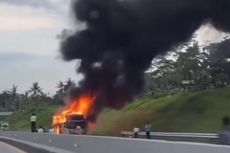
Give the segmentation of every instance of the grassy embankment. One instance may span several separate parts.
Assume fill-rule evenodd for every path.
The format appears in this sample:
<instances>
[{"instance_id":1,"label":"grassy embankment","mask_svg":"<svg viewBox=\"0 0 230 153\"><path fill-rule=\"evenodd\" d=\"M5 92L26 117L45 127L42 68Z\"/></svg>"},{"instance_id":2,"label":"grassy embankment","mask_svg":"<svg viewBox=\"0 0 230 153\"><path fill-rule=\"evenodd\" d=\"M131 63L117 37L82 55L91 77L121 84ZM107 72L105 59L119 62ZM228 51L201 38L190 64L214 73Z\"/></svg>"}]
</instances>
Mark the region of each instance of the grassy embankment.
<instances>
[{"instance_id":1,"label":"grassy embankment","mask_svg":"<svg viewBox=\"0 0 230 153\"><path fill-rule=\"evenodd\" d=\"M114 110L105 110L100 116L98 122L98 126L95 133L103 135L118 135L120 131L125 130L130 130L134 127L139 126L137 127L143 128L145 123L148 122L152 123L153 130L158 131L166 131L173 132L171 131L182 132L219 132L221 122L221 118L226 115L230 115L230 88L224 88L226 89L213 90L194 93L183 93L172 96L163 97L158 99L153 99L151 95L143 97L128 105L121 110L118 111Z\"/></svg>"},{"instance_id":2,"label":"grassy embankment","mask_svg":"<svg viewBox=\"0 0 230 153\"><path fill-rule=\"evenodd\" d=\"M214 90L192 93L183 93L172 96L169 96L156 99L151 95L145 96L134 101L126 106L121 110L113 110L107 109L102 112L99 117L97 127L95 131L96 134L105 135L119 135L119 132L123 130L131 130L135 126L142 128L146 122L151 122L155 131L169 131L192 132L217 132L220 127L220 121L222 117L226 115L230 115L230 88L226 88L224 89ZM10 125L11 129L16 130L22 130L29 129L29 118L32 112L36 113L38 117L38 124L47 127L51 124L51 117L53 113L57 110L57 107L40 107L42 108L31 109L24 112L17 113L10 117Z\"/></svg>"},{"instance_id":3,"label":"grassy embankment","mask_svg":"<svg viewBox=\"0 0 230 153\"><path fill-rule=\"evenodd\" d=\"M9 122L10 130L16 130L25 131L29 131L30 129L30 117L32 113L36 113L37 117L37 124L38 126L41 125L45 127L46 129L50 127L52 122L52 118L53 114L57 111L58 107L56 106L39 106L41 107L31 108L26 109L28 110L17 112L10 116L8 120Z\"/></svg>"}]
</instances>

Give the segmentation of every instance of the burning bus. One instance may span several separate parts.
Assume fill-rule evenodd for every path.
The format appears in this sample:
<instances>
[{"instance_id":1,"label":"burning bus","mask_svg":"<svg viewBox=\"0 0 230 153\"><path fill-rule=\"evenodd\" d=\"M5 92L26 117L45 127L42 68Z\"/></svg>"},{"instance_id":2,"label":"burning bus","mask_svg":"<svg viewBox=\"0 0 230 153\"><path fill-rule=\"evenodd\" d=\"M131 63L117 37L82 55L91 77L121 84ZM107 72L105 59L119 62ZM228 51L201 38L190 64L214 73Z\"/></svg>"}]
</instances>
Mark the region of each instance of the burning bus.
<instances>
[{"instance_id":1,"label":"burning bus","mask_svg":"<svg viewBox=\"0 0 230 153\"><path fill-rule=\"evenodd\" d=\"M55 128L53 129L55 129L55 133L60 134L80 134L80 133L83 134L87 132L87 126L88 122L86 118L82 115L80 114L76 114L74 115L70 115L66 116L66 121L62 123L59 123L53 124ZM77 128L80 128L81 132L79 133L79 129Z\"/></svg>"},{"instance_id":2,"label":"burning bus","mask_svg":"<svg viewBox=\"0 0 230 153\"><path fill-rule=\"evenodd\" d=\"M88 120L87 120L91 111L92 111L94 102L95 102L96 97L94 96L88 95L84 95L77 98L77 99L70 103L62 109L57 114L53 116L53 122L52 124L54 128L56 134L63 134L61 133L68 134L77 134L77 131L79 127L82 131L82 133L86 133L87 131Z\"/></svg>"}]
</instances>

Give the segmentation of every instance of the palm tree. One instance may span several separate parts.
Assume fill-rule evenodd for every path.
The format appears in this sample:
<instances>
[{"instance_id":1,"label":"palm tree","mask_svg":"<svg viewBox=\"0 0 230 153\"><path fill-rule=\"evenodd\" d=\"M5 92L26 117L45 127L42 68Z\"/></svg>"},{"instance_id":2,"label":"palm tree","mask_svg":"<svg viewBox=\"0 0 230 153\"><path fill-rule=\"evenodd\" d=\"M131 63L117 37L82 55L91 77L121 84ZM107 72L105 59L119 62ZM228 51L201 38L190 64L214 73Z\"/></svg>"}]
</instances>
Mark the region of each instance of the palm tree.
<instances>
[{"instance_id":1,"label":"palm tree","mask_svg":"<svg viewBox=\"0 0 230 153\"><path fill-rule=\"evenodd\" d=\"M2 93L0 98L2 99L0 99L1 103L2 107L3 107L7 110L9 110L12 105L10 102L12 101L10 100L11 98L9 91L3 91L3 93Z\"/></svg>"},{"instance_id":2,"label":"palm tree","mask_svg":"<svg viewBox=\"0 0 230 153\"><path fill-rule=\"evenodd\" d=\"M43 95L42 89L40 87L38 83L39 82L34 82L32 86L28 92L32 94L31 95L32 97L36 97L42 95Z\"/></svg>"},{"instance_id":3,"label":"palm tree","mask_svg":"<svg viewBox=\"0 0 230 153\"><path fill-rule=\"evenodd\" d=\"M10 90L10 94L15 97L17 93L18 86L14 85L13 86Z\"/></svg>"},{"instance_id":4,"label":"palm tree","mask_svg":"<svg viewBox=\"0 0 230 153\"><path fill-rule=\"evenodd\" d=\"M76 83L72 80L69 78L66 82L66 83L64 87L64 91L66 94L68 90L74 87L76 87Z\"/></svg>"},{"instance_id":5,"label":"palm tree","mask_svg":"<svg viewBox=\"0 0 230 153\"><path fill-rule=\"evenodd\" d=\"M18 109L19 106L18 101L17 87L18 88L16 85L13 85L11 89L7 91L4 92L9 95L9 99L8 97L9 103L8 101L10 109L14 110Z\"/></svg>"},{"instance_id":6,"label":"palm tree","mask_svg":"<svg viewBox=\"0 0 230 153\"><path fill-rule=\"evenodd\" d=\"M55 103L59 104L63 104L65 95L65 83L63 81L59 81L57 85L58 91L57 89L56 93L53 98L55 99Z\"/></svg>"},{"instance_id":7,"label":"palm tree","mask_svg":"<svg viewBox=\"0 0 230 153\"><path fill-rule=\"evenodd\" d=\"M30 97L29 96L29 91L25 91L24 96L26 98Z\"/></svg>"},{"instance_id":8,"label":"palm tree","mask_svg":"<svg viewBox=\"0 0 230 153\"><path fill-rule=\"evenodd\" d=\"M57 88L60 90L56 91L60 94L64 94L65 85L64 82L60 81L59 81L57 85Z\"/></svg>"}]
</instances>

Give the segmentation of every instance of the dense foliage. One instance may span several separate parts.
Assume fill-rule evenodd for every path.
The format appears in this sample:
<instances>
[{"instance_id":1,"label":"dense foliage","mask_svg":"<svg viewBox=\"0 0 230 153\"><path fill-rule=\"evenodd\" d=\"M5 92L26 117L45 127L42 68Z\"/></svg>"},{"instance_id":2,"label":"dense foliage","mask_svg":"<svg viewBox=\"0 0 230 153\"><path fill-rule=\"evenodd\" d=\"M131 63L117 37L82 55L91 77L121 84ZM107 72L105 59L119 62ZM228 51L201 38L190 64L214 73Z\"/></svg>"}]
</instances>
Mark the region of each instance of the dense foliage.
<instances>
[{"instance_id":1,"label":"dense foliage","mask_svg":"<svg viewBox=\"0 0 230 153\"><path fill-rule=\"evenodd\" d=\"M183 49L179 51L170 52L169 56L161 56L157 58L153 61L151 70L147 74L147 80L148 82L147 91L157 90L162 92L179 91L186 91L184 90L194 91L215 88L225 87L229 85L230 81L230 39L226 39L219 43L213 43L207 46L199 46L198 42L193 42L188 45ZM151 84L148 83L151 82Z\"/></svg>"}]
</instances>

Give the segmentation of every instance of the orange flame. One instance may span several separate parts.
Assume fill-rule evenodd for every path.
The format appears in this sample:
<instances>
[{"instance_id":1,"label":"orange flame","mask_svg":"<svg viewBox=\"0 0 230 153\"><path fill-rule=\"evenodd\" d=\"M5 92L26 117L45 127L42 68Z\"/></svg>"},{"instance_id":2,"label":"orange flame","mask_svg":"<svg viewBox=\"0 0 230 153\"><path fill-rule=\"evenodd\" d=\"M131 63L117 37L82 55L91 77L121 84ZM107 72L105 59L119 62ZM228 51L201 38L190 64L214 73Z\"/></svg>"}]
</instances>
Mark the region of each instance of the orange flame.
<instances>
[{"instance_id":1,"label":"orange flame","mask_svg":"<svg viewBox=\"0 0 230 153\"><path fill-rule=\"evenodd\" d=\"M82 116L87 117L89 115L90 111L92 108L96 98L95 96L83 95L65 107L62 111L58 113L54 116L53 117L53 123L52 123L55 129L55 132L58 134L62 133L61 132L61 128L62 124L64 124L67 120L67 116L72 115L84 115Z\"/></svg>"}]
</instances>

